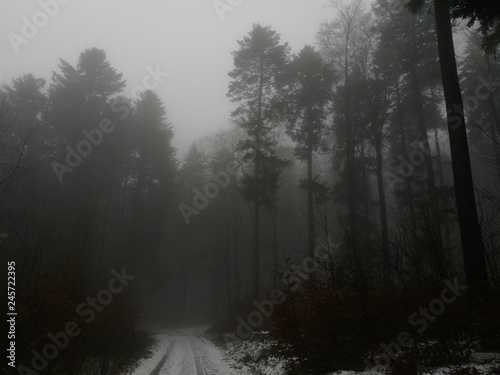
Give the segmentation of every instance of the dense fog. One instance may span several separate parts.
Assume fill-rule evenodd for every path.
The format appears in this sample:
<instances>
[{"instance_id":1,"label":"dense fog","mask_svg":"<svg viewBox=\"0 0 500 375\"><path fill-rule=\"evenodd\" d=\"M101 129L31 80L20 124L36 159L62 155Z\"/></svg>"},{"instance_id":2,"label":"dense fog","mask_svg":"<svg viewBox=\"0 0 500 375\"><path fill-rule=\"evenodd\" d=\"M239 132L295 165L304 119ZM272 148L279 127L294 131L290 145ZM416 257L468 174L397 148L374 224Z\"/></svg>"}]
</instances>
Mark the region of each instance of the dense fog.
<instances>
[{"instance_id":1,"label":"dense fog","mask_svg":"<svg viewBox=\"0 0 500 375\"><path fill-rule=\"evenodd\" d=\"M464 0L342 0L90 1L45 0L20 4L0 0L3 6L0 105L0 254L6 311L3 374L189 374L329 374L339 370L394 374L495 374L500 365L500 93L500 63L496 56L500 38L500 8L496 2Z\"/></svg>"}]
</instances>

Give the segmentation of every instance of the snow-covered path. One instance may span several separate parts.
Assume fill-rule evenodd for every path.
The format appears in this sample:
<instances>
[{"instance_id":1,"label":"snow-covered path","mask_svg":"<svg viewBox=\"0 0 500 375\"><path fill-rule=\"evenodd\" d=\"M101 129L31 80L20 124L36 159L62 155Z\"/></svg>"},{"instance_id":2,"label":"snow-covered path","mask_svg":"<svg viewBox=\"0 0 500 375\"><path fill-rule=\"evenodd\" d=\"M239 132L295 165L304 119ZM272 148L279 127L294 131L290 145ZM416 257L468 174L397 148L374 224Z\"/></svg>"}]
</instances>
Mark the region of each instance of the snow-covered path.
<instances>
[{"instance_id":1,"label":"snow-covered path","mask_svg":"<svg viewBox=\"0 0 500 375\"><path fill-rule=\"evenodd\" d=\"M247 371L240 371L231 361L224 358L220 350L209 341L192 331L175 330L164 333L160 335L157 348L152 357L143 360L138 367L133 373L133 375L246 375Z\"/></svg>"},{"instance_id":2,"label":"snow-covered path","mask_svg":"<svg viewBox=\"0 0 500 375\"><path fill-rule=\"evenodd\" d=\"M141 360L136 369L124 375L249 375L253 374L272 375L285 374L286 360L269 354L270 342L265 340L257 341L253 340L241 341L235 346L222 351L202 335L208 327L198 327L187 329L166 331L156 335L156 345L150 356ZM469 364L430 369L423 375L444 375L459 367L468 368L475 368L481 374L491 374L500 368L500 353L494 353L472 352ZM330 375L378 375L387 373L385 368L379 367L362 372L344 371L337 371ZM251 360L245 359L247 355Z\"/></svg>"}]
</instances>

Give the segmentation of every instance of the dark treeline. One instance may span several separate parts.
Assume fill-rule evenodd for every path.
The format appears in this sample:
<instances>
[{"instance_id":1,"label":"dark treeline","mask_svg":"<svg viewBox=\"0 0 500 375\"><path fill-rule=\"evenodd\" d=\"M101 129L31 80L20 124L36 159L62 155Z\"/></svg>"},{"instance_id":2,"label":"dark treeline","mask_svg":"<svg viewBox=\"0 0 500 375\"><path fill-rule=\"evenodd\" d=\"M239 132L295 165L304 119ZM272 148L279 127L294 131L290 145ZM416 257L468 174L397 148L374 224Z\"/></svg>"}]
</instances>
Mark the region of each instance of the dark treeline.
<instances>
[{"instance_id":1,"label":"dark treeline","mask_svg":"<svg viewBox=\"0 0 500 375\"><path fill-rule=\"evenodd\" d=\"M49 84L30 74L18 78L2 91L1 135L2 139L1 217L2 229L9 236L1 243L6 256L16 262L18 325L17 342L18 362L30 367L34 349L41 353L45 344L49 343L48 333L64 332L65 322L76 321L82 332L66 350L45 368L57 368L65 374L76 373L86 358L121 350L134 341L134 328L146 291L153 285L161 285L168 268L163 250L166 246L165 226L173 203L174 181L177 165L171 142L173 135L163 104L154 92L145 91L135 100L120 96L126 83L109 63L104 52L97 49L88 49L81 54L75 67L62 59ZM94 307L88 299L107 287L115 272L123 273L136 278L106 306L109 301L100 295Z\"/></svg>"},{"instance_id":2,"label":"dark treeline","mask_svg":"<svg viewBox=\"0 0 500 375\"><path fill-rule=\"evenodd\" d=\"M227 96L234 104L233 127L196 140L181 161L172 145L173 129L167 118L168 103L163 104L155 92L147 90L134 99L124 95L125 79L109 64L104 51L94 48L83 51L74 66L63 59L49 81L27 74L2 87L0 114L1 162L0 228L9 236L2 241L2 254L16 261L19 315L19 362L30 365L33 353L49 341L46 334L62 331L66 321L77 321L84 330L47 368L52 373L78 374L88 357L107 363L107 374L127 366L123 353L138 343L135 327L218 321L225 330L236 330L256 307L253 302L267 300L272 289L284 292L282 302L272 306L271 316L253 329L268 329L289 347L290 356L300 357L300 365L320 371L365 365L361 357L384 341L395 341L399 331L408 329L408 316L439 296L448 283L468 284L473 287L445 311L445 316L417 337L443 339L428 350L435 352L442 347L464 353L462 338L483 337L482 346L500 346L498 321L489 312L500 288L500 94L500 65L491 47L493 36L484 43L480 32L455 23L454 30L460 45L458 64L474 182L475 204L482 235L480 248L464 247L455 192L467 186L455 186L449 132L454 109L445 104L434 15L428 8L412 15L402 1L378 0L369 8L360 0L347 3L332 2L336 17L318 27L317 44L294 52L273 28L257 24L237 43ZM93 319L74 310L90 296L95 296L122 269L135 278ZM409 351L408 357L417 361L415 352Z\"/></svg>"}]
</instances>

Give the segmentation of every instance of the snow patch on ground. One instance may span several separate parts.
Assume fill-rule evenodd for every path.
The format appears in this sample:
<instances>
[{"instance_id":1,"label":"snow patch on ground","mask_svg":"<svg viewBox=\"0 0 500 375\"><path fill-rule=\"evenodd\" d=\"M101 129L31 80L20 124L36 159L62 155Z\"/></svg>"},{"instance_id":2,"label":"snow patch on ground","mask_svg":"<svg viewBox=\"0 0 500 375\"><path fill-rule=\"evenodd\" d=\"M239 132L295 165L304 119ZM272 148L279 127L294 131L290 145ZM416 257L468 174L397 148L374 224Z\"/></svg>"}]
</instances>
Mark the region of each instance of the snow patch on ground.
<instances>
[{"instance_id":1,"label":"snow patch on ground","mask_svg":"<svg viewBox=\"0 0 500 375\"><path fill-rule=\"evenodd\" d=\"M473 352L470 357L470 363L461 365L440 367L423 372L422 375L449 375L454 370L462 368L474 369L475 368L480 374L485 375L500 374L500 353ZM380 366L369 370L361 372L347 371L339 371L330 373L326 375L381 375L386 374L386 368Z\"/></svg>"},{"instance_id":2,"label":"snow patch on ground","mask_svg":"<svg viewBox=\"0 0 500 375\"><path fill-rule=\"evenodd\" d=\"M246 369L253 374L260 375L284 375L288 364L292 360L284 358L278 354L279 348L277 341L264 337L255 337L242 341L237 339L229 334L226 334L227 343L223 349L224 354L239 363L241 369Z\"/></svg>"},{"instance_id":3,"label":"snow patch on ground","mask_svg":"<svg viewBox=\"0 0 500 375\"><path fill-rule=\"evenodd\" d=\"M160 334L153 337L155 343L151 349L151 356L144 358L138 362L137 367L124 375L149 375L155 368L165 354L168 349L170 345L170 340L167 334Z\"/></svg>"},{"instance_id":4,"label":"snow patch on ground","mask_svg":"<svg viewBox=\"0 0 500 375\"><path fill-rule=\"evenodd\" d=\"M170 330L154 336L155 342L150 351L149 357L141 360L134 369L123 375L149 375L158 365L167 353L165 362L159 371L159 375L182 374L194 374L206 372L216 375L285 375L287 367L292 363L294 359L286 359L282 354L283 348L266 334L256 335L247 340L241 341L234 336L226 335L226 343L217 348L212 342L202 336L208 327L198 327L187 330ZM452 370L463 368L474 368L481 374L500 374L500 353L473 352L470 357L470 363L462 365L436 368L423 373L422 375L449 375ZM324 375L382 375L386 373L386 367L377 367L363 372L345 371L332 372Z\"/></svg>"},{"instance_id":5,"label":"snow patch on ground","mask_svg":"<svg viewBox=\"0 0 500 375\"><path fill-rule=\"evenodd\" d=\"M285 375L287 366L290 360L284 358L277 353L277 342L267 338L253 338L243 341L238 340L230 335L226 334L226 340L227 342L222 350L226 355L241 364L241 368L249 369L252 373L260 375ZM470 359L470 363L461 365L441 367L428 370L421 375L449 375L452 370L463 368L475 369L482 375L500 374L500 353L494 353L472 352ZM324 375L382 375L386 374L387 367L379 366L371 369L359 372L353 371L338 371L329 373Z\"/></svg>"},{"instance_id":6,"label":"snow patch on ground","mask_svg":"<svg viewBox=\"0 0 500 375\"><path fill-rule=\"evenodd\" d=\"M198 327L187 329L175 329L166 331L153 337L155 341L150 351L150 355L140 361L135 368L124 375L150 375L156 368L158 375L191 375L200 374L229 375L255 375L246 367L241 365L234 360L226 357L220 349L216 347L213 343L201 336L208 327Z\"/></svg>"}]
</instances>

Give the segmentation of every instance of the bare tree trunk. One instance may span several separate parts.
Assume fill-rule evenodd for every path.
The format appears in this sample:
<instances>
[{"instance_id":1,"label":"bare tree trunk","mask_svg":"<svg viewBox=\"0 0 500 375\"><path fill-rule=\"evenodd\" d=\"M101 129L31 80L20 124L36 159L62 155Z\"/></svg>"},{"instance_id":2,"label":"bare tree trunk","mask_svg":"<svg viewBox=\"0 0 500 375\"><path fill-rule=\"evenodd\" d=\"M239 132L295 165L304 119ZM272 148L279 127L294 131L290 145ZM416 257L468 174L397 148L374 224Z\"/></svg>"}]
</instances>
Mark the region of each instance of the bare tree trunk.
<instances>
[{"instance_id":1,"label":"bare tree trunk","mask_svg":"<svg viewBox=\"0 0 500 375\"><path fill-rule=\"evenodd\" d=\"M485 298L489 293L489 285L484 252L485 250L478 218L474 192L466 128L463 110L463 103L457 70L450 15L449 10L449 2L445 0L434 0L434 4L439 57L448 119L448 125L455 191L466 279L468 286L469 301L472 309L481 309Z\"/></svg>"},{"instance_id":2,"label":"bare tree trunk","mask_svg":"<svg viewBox=\"0 0 500 375\"><path fill-rule=\"evenodd\" d=\"M401 100L399 82L397 76L396 80L396 84L397 116L400 133L401 137L402 151L403 155L408 155L407 148L406 136L404 126L404 122L401 113ZM413 190L410 178L405 178L405 183L407 192L409 196L408 204L411 223L411 229L414 234L415 231L416 224L415 221L415 210L413 198Z\"/></svg>"},{"instance_id":3,"label":"bare tree trunk","mask_svg":"<svg viewBox=\"0 0 500 375\"><path fill-rule=\"evenodd\" d=\"M433 165L431 155L425 154L425 166L427 174L427 187L430 198L432 218L432 227L435 228L436 235L439 243L441 243L441 233L439 215L439 204L436 192L436 186ZM423 143L423 147L430 144L428 138L427 129L425 119L419 79L416 69L415 63L411 63L411 75L413 83L413 90L420 134L421 139ZM439 249L439 244L437 244L437 245Z\"/></svg>"},{"instance_id":4,"label":"bare tree trunk","mask_svg":"<svg viewBox=\"0 0 500 375\"><path fill-rule=\"evenodd\" d=\"M277 229L277 208L275 207L270 211L272 226L272 247L273 257L274 269L276 273L276 271L279 261L278 250ZM273 285L276 289L277 285L277 278L275 274L273 274Z\"/></svg>"},{"instance_id":5,"label":"bare tree trunk","mask_svg":"<svg viewBox=\"0 0 500 375\"><path fill-rule=\"evenodd\" d=\"M308 212L307 216L308 224L308 246L309 256L314 257L315 237L314 222L313 199L313 188L312 165L312 148L311 144L308 145L307 164L307 198Z\"/></svg>"},{"instance_id":6,"label":"bare tree trunk","mask_svg":"<svg viewBox=\"0 0 500 375\"><path fill-rule=\"evenodd\" d=\"M437 126L434 130L434 138L436 150L437 158L438 172L440 184L441 188L444 188L444 178L441 155L440 146ZM445 236L446 246L449 250L451 247L450 224L445 216L444 224ZM443 204L443 208L445 212L448 210L447 202L445 197L443 197L442 204Z\"/></svg>"},{"instance_id":7,"label":"bare tree trunk","mask_svg":"<svg viewBox=\"0 0 500 375\"><path fill-rule=\"evenodd\" d=\"M492 125L492 137L493 149L495 153L496 165L498 177L500 180L500 117L494 100L493 95L489 95L487 100L488 104L489 110L493 124ZM490 59L488 55L486 55L486 62L489 75L491 78L492 72ZM499 136L495 138L495 132Z\"/></svg>"},{"instance_id":8,"label":"bare tree trunk","mask_svg":"<svg viewBox=\"0 0 500 375\"><path fill-rule=\"evenodd\" d=\"M253 264L253 298L257 299L259 297L260 281L260 192L260 149L256 149L255 162L255 168L256 188L254 206L254 236L253 251L254 255ZM263 84L263 57L261 57L260 62L259 92L258 95L258 120L257 137L256 141L258 146L260 146L260 132L263 128L262 119L262 106Z\"/></svg>"},{"instance_id":9,"label":"bare tree trunk","mask_svg":"<svg viewBox=\"0 0 500 375\"><path fill-rule=\"evenodd\" d=\"M224 209L226 232L226 241L225 264L225 277L226 289L227 305L230 306L231 304L231 251L230 228L230 223L228 209L227 204L227 195L228 194L224 193Z\"/></svg>"},{"instance_id":10,"label":"bare tree trunk","mask_svg":"<svg viewBox=\"0 0 500 375\"><path fill-rule=\"evenodd\" d=\"M387 214L386 200L385 195L383 177L382 143L377 140L375 145L376 153L376 172L378 193L382 240L383 264L383 276L385 287L389 286L390 282L390 270L389 247L388 233Z\"/></svg>"},{"instance_id":11,"label":"bare tree trunk","mask_svg":"<svg viewBox=\"0 0 500 375\"><path fill-rule=\"evenodd\" d=\"M239 203L236 207L237 201L237 193L235 184L233 182L232 187L233 213L232 217L233 225L233 235L234 267L235 289L235 295L234 297L237 302L239 301L241 296L240 283L239 250L239 231L238 220L240 217L239 210L236 209L239 208Z\"/></svg>"},{"instance_id":12,"label":"bare tree trunk","mask_svg":"<svg viewBox=\"0 0 500 375\"><path fill-rule=\"evenodd\" d=\"M260 217L260 198L257 192L254 204L254 242L253 247L254 251L253 266L253 297L257 299L259 295L260 275ZM255 165L257 171L260 167L259 162L259 157L257 154Z\"/></svg>"}]
</instances>

